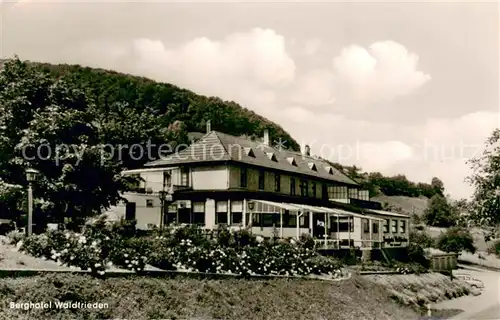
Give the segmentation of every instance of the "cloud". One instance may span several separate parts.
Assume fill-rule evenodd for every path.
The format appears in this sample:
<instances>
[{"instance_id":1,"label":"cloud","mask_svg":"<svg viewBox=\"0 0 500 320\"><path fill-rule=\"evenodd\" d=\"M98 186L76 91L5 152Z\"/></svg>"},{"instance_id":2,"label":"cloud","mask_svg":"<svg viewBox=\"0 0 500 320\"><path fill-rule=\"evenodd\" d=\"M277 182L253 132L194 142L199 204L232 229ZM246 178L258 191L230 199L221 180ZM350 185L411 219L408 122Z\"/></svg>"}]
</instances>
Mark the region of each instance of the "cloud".
<instances>
[{"instance_id":1,"label":"cloud","mask_svg":"<svg viewBox=\"0 0 500 320\"><path fill-rule=\"evenodd\" d=\"M385 100L389 100L399 96L406 95L412 92L422 86L431 79L430 75L424 73L424 72L417 70L418 58L416 54L408 52L406 47L393 41L383 41L374 43L367 49L357 45L351 45L341 50L340 55L333 59L333 64L334 72L338 78L338 83L345 89L349 91L351 97L364 101Z\"/></svg>"},{"instance_id":2,"label":"cloud","mask_svg":"<svg viewBox=\"0 0 500 320\"><path fill-rule=\"evenodd\" d=\"M377 171L387 175L405 174L410 180L418 182L430 182L433 176L441 177L447 190L454 198L467 197L471 194L471 189L463 180L471 173L470 168L466 161L475 156L480 155L484 147L484 142L498 125L498 112L474 112L455 118L431 118L421 124L411 126L389 122L385 123L375 123L349 118L339 115L314 112L297 106L283 111L291 117L281 117L281 123L291 132L292 136L299 137L299 145L310 144L312 153L343 164L360 166L365 171Z\"/></svg>"},{"instance_id":3,"label":"cloud","mask_svg":"<svg viewBox=\"0 0 500 320\"><path fill-rule=\"evenodd\" d=\"M146 69L151 66L162 66L166 69L178 72L177 76L183 81L204 78L208 81L221 81L225 83L229 82L240 81L266 87L273 87L286 85L294 79L295 71L295 64L286 51L284 37L269 29L256 28L246 33L234 33L228 36L222 41L214 41L205 37L197 38L177 48L168 49L159 41L154 41L147 39L136 40L133 46L135 51L141 58L141 68Z\"/></svg>"}]
</instances>

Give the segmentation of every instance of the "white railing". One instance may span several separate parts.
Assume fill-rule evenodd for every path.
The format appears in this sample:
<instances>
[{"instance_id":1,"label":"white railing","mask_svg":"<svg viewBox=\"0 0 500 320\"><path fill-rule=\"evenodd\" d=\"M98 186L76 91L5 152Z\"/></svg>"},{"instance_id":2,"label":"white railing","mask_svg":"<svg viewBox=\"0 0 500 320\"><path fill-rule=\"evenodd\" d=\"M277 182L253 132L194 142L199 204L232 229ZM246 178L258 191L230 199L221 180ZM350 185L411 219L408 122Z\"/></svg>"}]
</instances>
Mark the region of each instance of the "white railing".
<instances>
[{"instance_id":1,"label":"white railing","mask_svg":"<svg viewBox=\"0 0 500 320\"><path fill-rule=\"evenodd\" d=\"M347 245L342 245L342 241L350 240L348 239L327 239L323 240L319 239L314 240L316 250L317 249L339 249L355 247L364 248L380 248L381 244L379 240L357 240L351 239L351 242L353 242L353 246Z\"/></svg>"}]
</instances>

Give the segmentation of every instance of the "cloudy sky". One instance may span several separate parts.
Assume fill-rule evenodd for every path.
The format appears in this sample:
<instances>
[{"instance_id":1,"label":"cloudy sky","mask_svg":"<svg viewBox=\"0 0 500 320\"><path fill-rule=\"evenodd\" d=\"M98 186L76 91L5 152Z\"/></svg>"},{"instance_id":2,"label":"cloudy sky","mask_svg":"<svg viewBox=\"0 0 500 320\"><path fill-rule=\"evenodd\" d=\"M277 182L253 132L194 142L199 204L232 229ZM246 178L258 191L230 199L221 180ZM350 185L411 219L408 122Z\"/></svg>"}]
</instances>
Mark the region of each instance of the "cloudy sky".
<instances>
[{"instance_id":1,"label":"cloudy sky","mask_svg":"<svg viewBox=\"0 0 500 320\"><path fill-rule=\"evenodd\" d=\"M10 1L3 0L1 20L1 56L7 58L17 54L22 59L58 63L74 63L117 70L179 85L199 93L236 101L281 125L301 144L310 144L313 153L347 164L355 164L367 171L379 171L388 175L401 173L415 181L429 182L434 175L441 178L452 198L468 197L472 190L462 181L470 170L464 161L482 151L483 143L494 128L499 126L499 37L498 4L494 2L398 2L390 1L301 3L293 2L216 3L198 2L185 3L161 1L150 2L88 1Z\"/></svg>"}]
</instances>

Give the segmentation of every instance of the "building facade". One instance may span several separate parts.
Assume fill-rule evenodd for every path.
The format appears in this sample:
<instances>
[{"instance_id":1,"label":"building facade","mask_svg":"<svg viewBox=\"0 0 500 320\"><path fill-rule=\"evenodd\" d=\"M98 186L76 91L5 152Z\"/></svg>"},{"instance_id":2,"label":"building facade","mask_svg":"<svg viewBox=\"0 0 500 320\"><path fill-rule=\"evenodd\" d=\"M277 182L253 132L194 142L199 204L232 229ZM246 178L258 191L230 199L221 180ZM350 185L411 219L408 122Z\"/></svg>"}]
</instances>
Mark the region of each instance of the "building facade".
<instances>
[{"instance_id":1,"label":"building facade","mask_svg":"<svg viewBox=\"0 0 500 320\"><path fill-rule=\"evenodd\" d=\"M361 189L357 183L324 160L310 155L309 147L305 147L302 153L274 148L270 144L269 134L266 130L262 142L251 141L207 129L207 133L202 138L185 149L162 159L149 163L142 169L127 171L123 174L140 176L141 181L133 191L123 195L128 200L115 209L124 219L137 219L137 226L144 229L171 223L196 224L210 230L223 225L233 229L250 228L253 233L265 236L298 237L303 234L309 234L316 238L320 245L339 247L348 246L367 248L386 246L406 246L409 235L409 216L382 211L379 203L369 201L369 192ZM173 201L163 205L158 194L167 190L173 197Z\"/></svg>"}]
</instances>

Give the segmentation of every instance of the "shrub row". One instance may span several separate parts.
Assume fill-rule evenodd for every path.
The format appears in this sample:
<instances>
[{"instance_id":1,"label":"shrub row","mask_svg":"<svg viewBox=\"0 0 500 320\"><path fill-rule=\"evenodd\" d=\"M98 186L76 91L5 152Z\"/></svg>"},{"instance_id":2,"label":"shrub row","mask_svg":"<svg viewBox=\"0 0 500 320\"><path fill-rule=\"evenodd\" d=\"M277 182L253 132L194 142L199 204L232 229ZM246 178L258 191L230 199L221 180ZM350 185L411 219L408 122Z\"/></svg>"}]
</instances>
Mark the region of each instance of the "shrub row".
<instances>
[{"instance_id":1,"label":"shrub row","mask_svg":"<svg viewBox=\"0 0 500 320\"><path fill-rule=\"evenodd\" d=\"M318 255L310 246L310 240L306 239L296 242L292 240L263 239L244 230L233 232L223 229L209 235L199 228L192 226L169 228L157 230L146 236L139 236L125 223L108 223L103 220L99 220L85 227L81 233L66 231L49 231L40 235L32 235L23 241L21 250L33 256L52 260L64 265L92 271L95 275L103 275L106 269L113 266L141 272L148 264L164 270L180 270L217 273L229 273L243 275L309 275L313 274L340 276L340 266L335 260Z\"/></svg>"}]
</instances>

